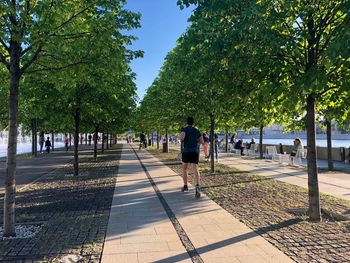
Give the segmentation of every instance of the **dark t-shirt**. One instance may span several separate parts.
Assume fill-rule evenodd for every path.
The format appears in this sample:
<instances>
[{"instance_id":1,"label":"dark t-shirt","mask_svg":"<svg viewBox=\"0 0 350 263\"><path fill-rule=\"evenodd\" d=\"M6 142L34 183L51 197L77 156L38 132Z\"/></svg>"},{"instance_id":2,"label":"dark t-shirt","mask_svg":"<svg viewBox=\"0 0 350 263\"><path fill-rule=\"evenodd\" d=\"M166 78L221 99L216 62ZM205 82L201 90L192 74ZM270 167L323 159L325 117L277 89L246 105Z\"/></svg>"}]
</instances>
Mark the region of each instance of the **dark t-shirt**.
<instances>
[{"instance_id":1,"label":"dark t-shirt","mask_svg":"<svg viewBox=\"0 0 350 263\"><path fill-rule=\"evenodd\" d=\"M145 141L145 134L141 133L140 136L140 140L141 142Z\"/></svg>"},{"instance_id":2,"label":"dark t-shirt","mask_svg":"<svg viewBox=\"0 0 350 263\"><path fill-rule=\"evenodd\" d=\"M199 130L191 126L188 126L181 129L181 132L185 132L185 135L183 152L199 152L198 142L198 138L199 138L202 136Z\"/></svg>"}]
</instances>

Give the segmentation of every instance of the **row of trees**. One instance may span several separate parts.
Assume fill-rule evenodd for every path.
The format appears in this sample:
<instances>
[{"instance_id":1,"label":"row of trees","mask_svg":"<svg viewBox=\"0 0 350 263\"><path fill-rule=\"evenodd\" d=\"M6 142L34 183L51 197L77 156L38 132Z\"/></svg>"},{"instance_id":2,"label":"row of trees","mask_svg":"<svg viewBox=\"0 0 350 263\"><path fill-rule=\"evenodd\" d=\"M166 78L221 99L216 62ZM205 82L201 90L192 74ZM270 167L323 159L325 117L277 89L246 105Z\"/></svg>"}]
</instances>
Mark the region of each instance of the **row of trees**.
<instances>
[{"instance_id":1,"label":"row of trees","mask_svg":"<svg viewBox=\"0 0 350 263\"><path fill-rule=\"evenodd\" d=\"M194 116L200 129L207 129L210 123L212 135L215 127L223 131L231 131L256 127L260 128L262 134L263 127L275 123L286 125L292 129L307 128L308 164L309 214L312 221L320 221L320 210L316 150L315 121L325 120L327 124L332 120L343 126L348 125L350 94L349 82L350 72L350 1L328 0L307 0L303 1L291 0L249 0L245 1L233 0L179 0L178 4L183 8L192 4L197 5L190 19L192 23L185 33L178 39L177 46L168 54L159 74L149 89L138 110L144 130L152 131L161 127L176 130L183 125L185 117L189 115Z\"/></svg>"},{"instance_id":2,"label":"row of trees","mask_svg":"<svg viewBox=\"0 0 350 263\"><path fill-rule=\"evenodd\" d=\"M4 236L15 236L15 186L17 131L18 124L22 123L29 131L34 118L39 125L40 132L64 132L74 133L74 174L78 175L79 168L78 157L78 133L104 132L112 134L123 130L135 106L136 90L134 75L129 66L131 60L142 55L141 51L132 51L127 48L134 38L122 32L139 27L140 15L129 11L124 8L126 1L88 0L50 1L9 0L0 2L0 129L7 128L9 135L5 187L4 210Z\"/></svg>"}]
</instances>

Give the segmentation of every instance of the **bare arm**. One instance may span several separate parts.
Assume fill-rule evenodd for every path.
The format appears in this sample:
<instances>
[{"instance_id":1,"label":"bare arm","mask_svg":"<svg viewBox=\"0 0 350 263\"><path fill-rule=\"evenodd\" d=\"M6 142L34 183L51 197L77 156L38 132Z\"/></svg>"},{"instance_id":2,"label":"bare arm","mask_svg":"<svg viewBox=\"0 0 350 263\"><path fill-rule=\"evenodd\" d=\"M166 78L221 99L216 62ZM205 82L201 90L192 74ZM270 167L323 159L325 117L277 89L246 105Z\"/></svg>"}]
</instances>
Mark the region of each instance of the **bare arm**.
<instances>
[{"instance_id":1,"label":"bare arm","mask_svg":"<svg viewBox=\"0 0 350 263\"><path fill-rule=\"evenodd\" d=\"M180 141L183 142L184 142L186 134L186 133L182 131L180 134Z\"/></svg>"},{"instance_id":2,"label":"bare arm","mask_svg":"<svg viewBox=\"0 0 350 263\"><path fill-rule=\"evenodd\" d=\"M202 145L204 145L204 141L203 136L201 136L198 138L198 142Z\"/></svg>"}]
</instances>

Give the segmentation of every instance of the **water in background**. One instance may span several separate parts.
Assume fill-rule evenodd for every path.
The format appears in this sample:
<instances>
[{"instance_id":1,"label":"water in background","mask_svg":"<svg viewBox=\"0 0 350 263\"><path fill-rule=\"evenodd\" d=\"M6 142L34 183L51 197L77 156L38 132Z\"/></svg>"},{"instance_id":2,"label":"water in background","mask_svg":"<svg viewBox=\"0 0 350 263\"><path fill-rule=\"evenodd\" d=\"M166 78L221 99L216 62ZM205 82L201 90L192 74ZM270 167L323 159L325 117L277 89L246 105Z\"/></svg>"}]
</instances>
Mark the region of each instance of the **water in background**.
<instances>
[{"instance_id":1,"label":"water in background","mask_svg":"<svg viewBox=\"0 0 350 263\"><path fill-rule=\"evenodd\" d=\"M27 136L18 136L17 143L17 154L29 153L32 151L32 147L31 138ZM7 138L5 138L6 134L2 133L0 137L0 157L5 157L7 154ZM55 148L61 147L65 146L62 140L62 135L56 135L54 145ZM46 134L45 139L48 137L51 139L50 135ZM40 147L38 143L37 149L40 150ZM45 149L45 147L43 147L43 152Z\"/></svg>"},{"instance_id":2,"label":"water in background","mask_svg":"<svg viewBox=\"0 0 350 263\"><path fill-rule=\"evenodd\" d=\"M284 145L293 145L293 143L294 139L263 139L263 143L266 144L274 144L279 145L277 144L281 143ZM343 147L347 148L350 147L350 140L332 140L332 147L336 148L337 147ZM319 146L323 147L327 147L327 140L321 139L320 140L316 140L316 145ZM301 139L302 142L305 147L307 144L307 143L306 139ZM258 139L256 139L256 142L258 142ZM246 141L251 141L249 140L243 140Z\"/></svg>"},{"instance_id":3,"label":"water in background","mask_svg":"<svg viewBox=\"0 0 350 263\"><path fill-rule=\"evenodd\" d=\"M278 145L281 143L284 145L293 145L294 138L288 139L264 139L263 137L263 144L267 144ZM343 147L347 148L350 147L350 140L332 140L332 147L334 148L339 147ZM316 141L316 145L322 147L327 147L327 140L323 139L319 139L317 140ZM307 144L307 143L306 139L301 139L302 142L305 147ZM225 140L224 136L222 135L221 137L219 134L219 140ZM250 139L243 139L244 142L249 142L252 140ZM256 143L259 143L259 139L257 136L255 139Z\"/></svg>"}]
</instances>

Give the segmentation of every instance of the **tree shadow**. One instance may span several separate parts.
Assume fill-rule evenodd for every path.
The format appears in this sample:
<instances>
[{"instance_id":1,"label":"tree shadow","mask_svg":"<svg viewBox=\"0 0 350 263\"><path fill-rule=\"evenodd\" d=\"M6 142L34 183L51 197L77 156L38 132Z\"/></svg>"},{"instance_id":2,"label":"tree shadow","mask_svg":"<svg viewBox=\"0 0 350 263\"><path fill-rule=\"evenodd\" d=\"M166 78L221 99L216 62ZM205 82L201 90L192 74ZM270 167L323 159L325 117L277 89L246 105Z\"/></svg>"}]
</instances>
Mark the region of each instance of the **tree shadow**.
<instances>
[{"instance_id":1,"label":"tree shadow","mask_svg":"<svg viewBox=\"0 0 350 263\"><path fill-rule=\"evenodd\" d=\"M207 252L212 251L234 244L253 238L257 237L262 234L265 234L269 232L277 230L297 224L303 220L295 218L285 221L281 222L277 224L261 228L259 228L255 231L253 231L240 235L220 241L215 243L200 247L196 249L197 253L201 254L205 254ZM172 262L177 262L188 258L188 253L184 253L169 257L161 260L155 261L155 263Z\"/></svg>"}]
</instances>

